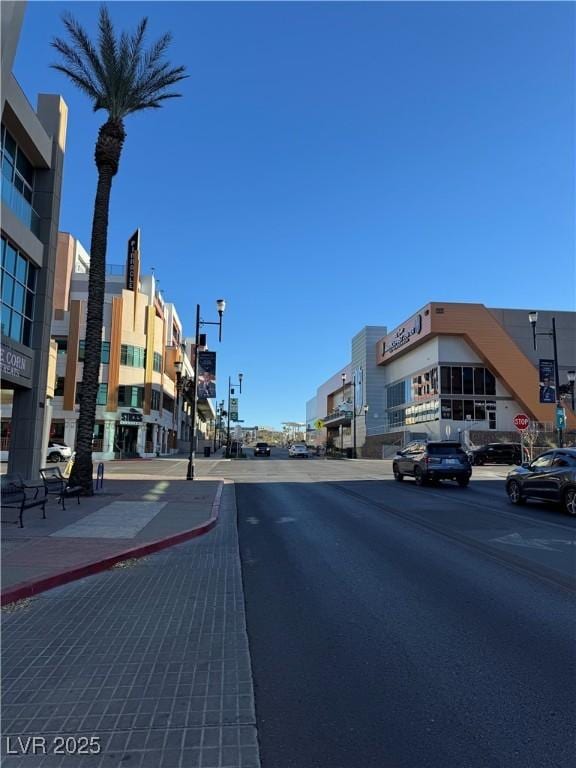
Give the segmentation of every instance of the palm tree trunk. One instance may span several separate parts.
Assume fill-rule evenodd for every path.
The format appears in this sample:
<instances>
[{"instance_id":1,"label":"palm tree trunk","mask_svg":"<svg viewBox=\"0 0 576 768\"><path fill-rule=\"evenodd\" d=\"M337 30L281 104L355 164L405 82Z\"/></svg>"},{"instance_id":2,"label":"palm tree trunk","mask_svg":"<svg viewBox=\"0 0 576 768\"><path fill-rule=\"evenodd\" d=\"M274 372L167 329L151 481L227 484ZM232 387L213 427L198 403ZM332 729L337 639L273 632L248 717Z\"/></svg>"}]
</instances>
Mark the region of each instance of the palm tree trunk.
<instances>
[{"instance_id":1,"label":"palm tree trunk","mask_svg":"<svg viewBox=\"0 0 576 768\"><path fill-rule=\"evenodd\" d=\"M95 151L95 158L98 169L98 179L93 216L91 241L84 363L79 416L76 435L76 455L71 475L71 484L81 486L85 495L93 495L93 476L92 449L100 368L105 286L107 239L110 197L113 177L116 173L125 136L122 121L108 121L100 129Z\"/></svg>"}]
</instances>

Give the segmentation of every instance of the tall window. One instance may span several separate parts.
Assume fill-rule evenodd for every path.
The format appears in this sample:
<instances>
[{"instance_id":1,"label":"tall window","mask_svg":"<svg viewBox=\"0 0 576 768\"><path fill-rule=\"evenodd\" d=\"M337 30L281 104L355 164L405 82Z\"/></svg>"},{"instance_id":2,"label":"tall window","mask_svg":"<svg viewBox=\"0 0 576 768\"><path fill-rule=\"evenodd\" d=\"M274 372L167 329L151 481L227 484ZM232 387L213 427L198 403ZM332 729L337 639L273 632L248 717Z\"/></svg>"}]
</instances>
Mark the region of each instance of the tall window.
<instances>
[{"instance_id":1,"label":"tall window","mask_svg":"<svg viewBox=\"0 0 576 768\"><path fill-rule=\"evenodd\" d=\"M1 125L1 134L2 198L4 202L16 215L22 221L28 226L38 238L40 219L33 207L34 185L34 168L4 125Z\"/></svg>"},{"instance_id":2,"label":"tall window","mask_svg":"<svg viewBox=\"0 0 576 768\"><path fill-rule=\"evenodd\" d=\"M441 386L441 393L444 395L450 394L459 395L465 394L470 395L496 395L496 379L493 373L489 369L481 367L463 366L441 366L440 372Z\"/></svg>"},{"instance_id":3,"label":"tall window","mask_svg":"<svg viewBox=\"0 0 576 768\"><path fill-rule=\"evenodd\" d=\"M160 407L161 395L159 391L153 389L151 393L151 410L159 411Z\"/></svg>"},{"instance_id":4,"label":"tall window","mask_svg":"<svg viewBox=\"0 0 576 768\"><path fill-rule=\"evenodd\" d=\"M1 327L2 334L30 347L37 273L37 268L2 236L1 243L1 262L2 304Z\"/></svg>"},{"instance_id":5,"label":"tall window","mask_svg":"<svg viewBox=\"0 0 576 768\"><path fill-rule=\"evenodd\" d=\"M118 406L142 408L144 396L144 387L120 385L118 389Z\"/></svg>"},{"instance_id":6,"label":"tall window","mask_svg":"<svg viewBox=\"0 0 576 768\"><path fill-rule=\"evenodd\" d=\"M96 403L97 406L105 406L107 403L108 387L107 383L100 383L98 389ZM82 382L77 382L76 387L76 395L75 400L76 404L79 404L82 396Z\"/></svg>"},{"instance_id":7,"label":"tall window","mask_svg":"<svg viewBox=\"0 0 576 768\"><path fill-rule=\"evenodd\" d=\"M153 357L153 371L161 373L162 371L162 356L160 353L154 352Z\"/></svg>"},{"instance_id":8,"label":"tall window","mask_svg":"<svg viewBox=\"0 0 576 768\"><path fill-rule=\"evenodd\" d=\"M120 364L133 367L145 367L145 348L122 344L121 347L121 353Z\"/></svg>"},{"instance_id":9,"label":"tall window","mask_svg":"<svg viewBox=\"0 0 576 768\"><path fill-rule=\"evenodd\" d=\"M110 356L110 342L102 341L101 350L101 364L108 364ZM78 361L82 363L85 359L85 340L80 340L79 342Z\"/></svg>"}]
</instances>

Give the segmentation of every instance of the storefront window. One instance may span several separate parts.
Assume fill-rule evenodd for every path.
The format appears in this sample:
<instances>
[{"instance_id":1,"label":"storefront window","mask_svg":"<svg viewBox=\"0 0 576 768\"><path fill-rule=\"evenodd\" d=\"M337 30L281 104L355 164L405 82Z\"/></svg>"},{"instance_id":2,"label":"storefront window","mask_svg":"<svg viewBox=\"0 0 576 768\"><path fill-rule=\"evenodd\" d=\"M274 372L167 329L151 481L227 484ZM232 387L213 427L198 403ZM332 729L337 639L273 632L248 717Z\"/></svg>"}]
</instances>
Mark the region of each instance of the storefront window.
<instances>
[{"instance_id":1,"label":"storefront window","mask_svg":"<svg viewBox=\"0 0 576 768\"><path fill-rule=\"evenodd\" d=\"M473 367L463 367L463 394L474 394L473 379Z\"/></svg>"}]
</instances>

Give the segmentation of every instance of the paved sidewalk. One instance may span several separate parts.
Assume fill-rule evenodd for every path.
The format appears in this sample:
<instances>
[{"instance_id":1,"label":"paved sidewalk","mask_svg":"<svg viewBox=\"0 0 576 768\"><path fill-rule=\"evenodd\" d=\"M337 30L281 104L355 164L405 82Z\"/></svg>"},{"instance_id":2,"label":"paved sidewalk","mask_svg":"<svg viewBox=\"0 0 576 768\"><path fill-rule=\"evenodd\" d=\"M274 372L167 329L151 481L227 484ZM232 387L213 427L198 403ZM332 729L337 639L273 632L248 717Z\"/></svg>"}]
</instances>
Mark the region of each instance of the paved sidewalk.
<instances>
[{"instance_id":1,"label":"paved sidewalk","mask_svg":"<svg viewBox=\"0 0 576 768\"><path fill-rule=\"evenodd\" d=\"M66 500L66 511L50 496L46 506L47 520L42 519L41 510L37 507L24 512L24 529L5 521L16 520L13 509L5 509L2 514L2 601L23 597L110 566L117 560L138 556L144 546L145 553L205 532L216 523L223 481L216 479L198 479L191 483L179 477L106 479L103 488L92 497Z\"/></svg>"},{"instance_id":2,"label":"paved sidewalk","mask_svg":"<svg viewBox=\"0 0 576 768\"><path fill-rule=\"evenodd\" d=\"M2 765L8 768L124 768L260 768L251 668L246 628L233 483L224 485L218 525L204 536L136 561L129 567L110 570L41 594L4 612L2 633L3 713Z\"/></svg>"}]
</instances>

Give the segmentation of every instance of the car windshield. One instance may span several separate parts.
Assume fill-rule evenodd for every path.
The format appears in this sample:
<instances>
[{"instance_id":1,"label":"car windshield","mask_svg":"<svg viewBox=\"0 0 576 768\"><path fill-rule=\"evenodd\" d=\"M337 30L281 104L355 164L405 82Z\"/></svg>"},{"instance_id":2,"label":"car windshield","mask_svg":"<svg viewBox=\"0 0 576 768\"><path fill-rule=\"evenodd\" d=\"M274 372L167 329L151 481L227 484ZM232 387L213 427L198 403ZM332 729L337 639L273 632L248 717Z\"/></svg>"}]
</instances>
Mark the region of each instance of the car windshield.
<instances>
[{"instance_id":1,"label":"car windshield","mask_svg":"<svg viewBox=\"0 0 576 768\"><path fill-rule=\"evenodd\" d=\"M268 446L268 444L266 443L258 443L257 442L256 447L267 448Z\"/></svg>"},{"instance_id":2,"label":"car windshield","mask_svg":"<svg viewBox=\"0 0 576 768\"><path fill-rule=\"evenodd\" d=\"M461 446L457 445L427 445L427 451L429 455L445 456L457 454L461 455L465 455L465 453Z\"/></svg>"}]
</instances>

